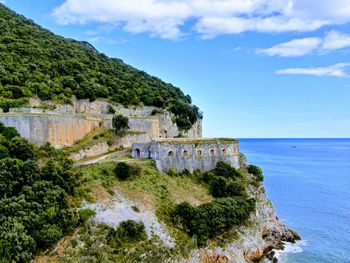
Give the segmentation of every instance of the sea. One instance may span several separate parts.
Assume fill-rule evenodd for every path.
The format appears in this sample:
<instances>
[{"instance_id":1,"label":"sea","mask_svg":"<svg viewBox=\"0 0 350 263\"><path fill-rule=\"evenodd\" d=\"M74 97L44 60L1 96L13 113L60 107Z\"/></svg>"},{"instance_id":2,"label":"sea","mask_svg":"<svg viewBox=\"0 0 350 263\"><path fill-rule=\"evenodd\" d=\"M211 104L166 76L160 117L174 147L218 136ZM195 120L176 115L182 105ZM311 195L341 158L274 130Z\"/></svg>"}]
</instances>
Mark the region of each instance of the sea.
<instances>
[{"instance_id":1,"label":"sea","mask_svg":"<svg viewBox=\"0 0 350 263\"><path fill-rule=\"evenodd\" d=\"M278 217L288 226L295 230L302 237L302 241L294 245L287 245L285 251L277 251L279 262L288 263L350 263L350 139L240 139L240 151L246 155L249 163L260 166L263 170L265 178L264 185L269 198L273 203L277 211Z\"/></svg>"}]
</instances>

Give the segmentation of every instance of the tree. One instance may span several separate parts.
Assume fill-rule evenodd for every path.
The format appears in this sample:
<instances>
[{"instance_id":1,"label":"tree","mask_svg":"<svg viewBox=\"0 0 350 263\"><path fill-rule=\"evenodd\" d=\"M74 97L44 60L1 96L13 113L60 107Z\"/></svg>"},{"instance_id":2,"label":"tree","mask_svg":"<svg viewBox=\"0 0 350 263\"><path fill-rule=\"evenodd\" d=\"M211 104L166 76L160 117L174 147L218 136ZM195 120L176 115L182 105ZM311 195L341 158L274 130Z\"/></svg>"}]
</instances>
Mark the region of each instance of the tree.
<instances>
[{"instance_id":1,"label":"tree","mask_svg":"<svg viewBox=\"0 0 350 263\"><path fill-rule=\"evenodd\" d=\"M115 173L118 179L122 180L126 180L134 176L140 175L141 170L140 169L140 168L136 166L132 166L128 164L123 162L119 162L116 166L114 170Z\"/></svg>"},{"instance_id":2,"label":"tree","mask_svg":"<svg viewBox=\"0 0 350 263\"><path fill-rule=\"evenodd\" d=\"M36 158L35 147L26 140L20 137L15 137L10 141L9 145L10 155L12 158L16 158L24 161L30 159L34 159Z\"/></svg>"},{"instance_id":3,"label":"tree","mask_svg":"<svg viewBox=\"0 0 350 263\"><path fill-rule=\"evenodd\" d=\"M129 125L129 121L127 117L125 117L122 115L117 115L113 117L112 121L112 125L114 129L116 135L121 136L125 134L128 129L130 129Z\"/></svg>"},{"instance_id":4,"label":"tree","mask_svg":"<svg viewBox=\"0 0 350 263\"><path fill-rule=\"evenodd\" d=\"M227 178L232 178L232 179L240 175L236 170L235 168L226 163L222 161L219 161L216 165L215 169L214 170L214 174L215 172L216 176L221 176Z\"/></svg>"},{"instance_id":5,"label":"tree","mask_svg":"<svg viewBox=\"0 0 350 263\"><path fill-rule=\"evenodd\" d=\"M249 173L254 175L256 180L259 182L262 182L264 179L263 173L261 168L257 166L253 165L249 165L248 167L248 171Z\"/></svg>"}]
</instances>

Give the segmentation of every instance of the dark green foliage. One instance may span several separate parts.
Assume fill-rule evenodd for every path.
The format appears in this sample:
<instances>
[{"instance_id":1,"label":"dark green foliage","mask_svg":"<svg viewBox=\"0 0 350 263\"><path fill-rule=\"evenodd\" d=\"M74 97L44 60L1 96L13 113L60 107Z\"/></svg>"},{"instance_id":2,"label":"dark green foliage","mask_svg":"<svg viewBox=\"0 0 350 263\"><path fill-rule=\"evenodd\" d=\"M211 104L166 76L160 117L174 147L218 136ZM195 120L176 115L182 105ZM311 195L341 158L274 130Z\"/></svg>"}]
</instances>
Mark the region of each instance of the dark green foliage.
<instances>
[{"instance_id":1,"label":"dark green foliage","mask_svg":"<svg viewBox=\"0 0 350 263\"><path fill-rule=\"evenodd\" d=\"M212 196L216 198L229 197L245 196L246 195L246 191L244 183L240 180L236 180L234 181L225 179L224 177L213 177L209 185L210 192Z\"/></svg>"},{"instance_id":2,"label":"dark green foliage","mask_svg":"<svg viewBox=\"0 0 350 263\"><path fill-rule=\"evenodd\" d=\"M218 162L214 170L208 173L204 173L199 179L203 182L209 185L209 190L213 197L217 198L230 197L245 196L246 192L245 181L243 177L235 168L224 162Z\"/></svg>"},{"instance_id":3,"label":"dark green foliage","mask_svg":"<svg viewBox=\"0 0 350 263\"><path fill-rule=\"evenodd\" d=\"M91 218L96 215L96 212L90 209L83 209L79 210L79 217L81 222L84 223L86 222Z\"/></svg>"},{"instance_id":4,"label":"dark green foliage","mask_svg":"<svg viewBox=\"0 0 350 263\"><path fill-rule=\"evenodd\" d=\"M0 121L0 134L4 136L7 140L9 140L17 136L20 136L16 130L15 128L11 127L5 127Z\"/></svg>"},{"instance_id":5,"label":"dark green foliage","mask_svg":"<svg viewBox=\"0 0 350 263\"><path fill-rule=\"evenodd\" d=\"M191 236L197 236L199 245L201 246L205 245L208 240L222 234L226 231L230 230L232 227L237 226L243 223L248 219L250 214L255 208L255 199L248 199L241 197L234 198L228 197L230 198L223 198L215 199L213 202L194 207L187 203L182 203L177 205L173 213L174 217L174 223L179 225Z\"/></svg>"},{"instance_id":6,"label":"dark green foliage","mask_svg":"<svg viewBox=\"0 0 350 263\"><path fill-rule=\"evenodd\" d=\"M140 167L136 166L133 166L123 162L118 162L114 170L116 177L121 180L126 180L134 176L136 176L140 175L141 170Z\"/></svg>"},{"instance_id":7,"label":"dark green foliage","mask_svg":"<svg viewBox=\"0 0 350 263\"><path fill-rule=\"evenodd\" d=\"M125 64L122 60L109 58L105 55L98 52L88 43L71 40L58 36L9 10L4 5L0 4L0 98L0 107L6 111L11 107L17 107L23 105L27 102L24 98L32 97L36 95L45 100L51 99L64 102L68 102L73 94L79 98L86 98L92 101L98 98L106 98L125 106L132 105L143 105L169 108L176 116L176 121L181 129L187 129L199 118L198 107L191 105L191 97L184 95L180 89L164 82L159 79Z\"/></svg>"},{"instance_id":8,"label":"dark green foliage","mask_svg":"<svg viewBox=\"0 0 350 263\"><path fill-rule=\"evenodd\" d=\"M112 121L112 125L116 135L121 136L125 134L128 129L129 131L129 123L128 118L123 116L124 115L117 115L113 117Z\"/></svg>"},{"instance_id":9,"label":"dark green foliage","mask_svg":"<svg viewBox=\"0 0 350 263\"><path fill-rule=\"evenodd\" d=\"M9 218L9 220L4 222L0 226L0 262L8 263L13 262L29 262L32 256L36 249L36 245L35 241L28 233L26 229L22 223L13 218Z\"/></svg>"},{"instance_id":10,"label":"dark green foliage","mask_svg":"<svg viewBox=\"0 0 350 263\"><path fill-rule=\"evenodd\" d=\"M254 175L256 180L259 182L262 182L264 179L263 173L261 168L257 166L253 165L249 165L247 169L249 173Z\"/></svg>"},{"instance_id":11,"label":"dark green foliage","mask_svg":"<svg viewBox=\"0 0 350 263\"><path fill-rule=\"evenodd\" d=\"M12 158L14 158L19 159L24 161L30 159L35 159L36 157L34 146L31 144L26 140L20 137L13 137L9 143L9 151Z\"/></svg>"},{"instance_id":12,"label":"dark green foliage","mask_svg":"<svg viewBox=\"0 0 350 263\"><path fill-rule=\"evenodd\" d=\"M67 159L63 154L47 145L43 149L38 149L20 137L14 137L11 139L6 139L4 135L0 134L0 143L2 152L8 151L6 158L0 159L0 262L28 262L33 255L39 250L46 249L54 244L67 233L73 229L77 223L77 219L68 201L67 192L73 192L73 187L72 162ZM6 134L6 129L0 126L0 131Z\"/></svg>"},{"instance_id":13,"label":"dark green foliage","mask_svg":"<svg viewBox=\"0 0 350 263\"><path fill-rule=\"evenodd\" d=\"M108 237L109 243L119 244L120 246L120 243L134 243L142 241L147 239L147 235L146 233L144 224L141 222L137 222L133 220L122 221L121 223L117 230L112 229L109 233Z\"/></svg>"},{"instance_id":14,"label":"dark green foliage","mask_svg":"<svg viewBox=\"0 0 350 263\"><path fill-rule=\"evenodd\" d=\"M216 198L225 197L227 193L226 194L227 186L227 182L225 178L220 176L212 179L210 183L210 192L212 196Z\"/></svg>"},{"instance_id":15,"label":"dark green foliage","mask_svg":"<svg viewBox=\"0 0 350 263\"><path fill-rule=\"evenodd\" d=\"M216 165L214 172L216 176L221 176L227 178L232 178L239 177L240 175L236 170L235 168L226 163L222 161L219 161Z\"/></svg>"},{"instance_id":16,"label":"dark green foliage","mask_svg":"<svg viewBox=\"0 0 350 263\"><path fill-rule=\"evenodd\" d=\"M25 98L18 99L14 99L0 98L0 108L2 108L4 112L8 112L10 108L16 108L27 105L29 101L29 100ZM2 91L2 96L7 96L4 94L3 87L1 90L1 84L0 87L0 91ZM1 73L0 74L0 83L1 81ZM0 62L0 66L1 64L3 62ZM0 55L1 57L1 52ZM0 7L1 9L1 5ZM0 37L1 39L1 35ZM1 72L1 68L0 71ZM0 45L1 46L1 43ZM0 49L1 51L1 48Z\"/></svg>"}]
</instances>

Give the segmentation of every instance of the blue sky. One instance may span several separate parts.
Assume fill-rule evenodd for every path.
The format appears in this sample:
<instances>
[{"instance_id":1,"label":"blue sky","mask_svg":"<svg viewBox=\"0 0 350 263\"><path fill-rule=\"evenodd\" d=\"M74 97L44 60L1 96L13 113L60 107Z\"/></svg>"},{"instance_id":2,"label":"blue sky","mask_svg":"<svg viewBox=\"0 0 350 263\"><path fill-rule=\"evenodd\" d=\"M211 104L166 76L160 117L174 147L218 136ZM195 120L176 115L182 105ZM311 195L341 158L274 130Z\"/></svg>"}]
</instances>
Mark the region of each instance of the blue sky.
<instances>
[{"instance_id":1,"label":"blue sky","mask_svg":"<svg viewBox=\"0 0 350 263\"><path fill-rule=\"evenodd\" d=\"M276 137L350 137L350 23L350 0L202 0L62 0L32 1L7 0L4 4L18 13L22 14L55 33L67 37L89 41L100 51L111 57L117 57L132 65L179 87L193 98L194 103L204 112L204 136L211 137L264 138Z\"/></svg>"}]
</instances>

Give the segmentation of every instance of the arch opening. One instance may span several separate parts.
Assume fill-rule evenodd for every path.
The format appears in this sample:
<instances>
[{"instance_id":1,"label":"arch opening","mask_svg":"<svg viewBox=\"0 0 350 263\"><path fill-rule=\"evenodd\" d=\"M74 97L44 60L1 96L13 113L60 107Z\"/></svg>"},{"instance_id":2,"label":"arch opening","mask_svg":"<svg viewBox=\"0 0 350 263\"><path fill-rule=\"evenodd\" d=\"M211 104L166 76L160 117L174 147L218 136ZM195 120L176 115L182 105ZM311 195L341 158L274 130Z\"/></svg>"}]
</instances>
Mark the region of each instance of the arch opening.
<instances>
[{"instance_id":1,"label":"arch opening","mask_svg":"<svg viewBox=\"0 0 350 263\"><path fill-rule=\"evenodd\" d=\"M136 158L140 158L141 154L141 152L139 148L136 148L135 151Z\"/></svg>"},{"instance_id":2,"label":"arch opening","mask_svg":"<svg viewBox=\"0 0 350 263\"><path fill-rule=\"evenodd\" d=\"M188 150L184 150L183 153L184 156L187 157L189 156L189 154Z\"/></svg>"}]
</instances>

